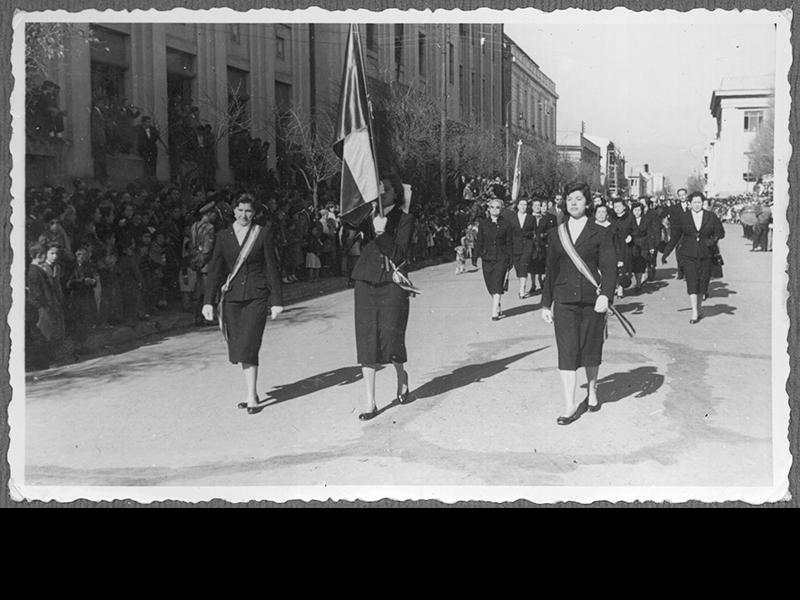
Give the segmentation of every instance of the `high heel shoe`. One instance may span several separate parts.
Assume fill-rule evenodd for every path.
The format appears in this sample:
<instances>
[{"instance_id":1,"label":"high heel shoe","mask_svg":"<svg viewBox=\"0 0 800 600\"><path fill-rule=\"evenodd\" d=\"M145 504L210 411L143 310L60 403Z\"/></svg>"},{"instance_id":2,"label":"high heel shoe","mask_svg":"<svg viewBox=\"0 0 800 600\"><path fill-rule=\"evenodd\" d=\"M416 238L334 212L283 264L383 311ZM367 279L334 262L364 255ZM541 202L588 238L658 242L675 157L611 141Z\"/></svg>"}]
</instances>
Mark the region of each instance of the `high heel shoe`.
<instances>
[{"instance_id":1,"label":"high heel shoe","mask_svg":"<svg viewBox=\"0 0 800 600\"><path fill-rule=\"evenodd\" d=\"M371 411L362 413L361 412L358 416L359 420L364 421L366 421L370 420L376 416L377 416L378 412L378 411L377 407L374 407Z\"/></svg>"},{"instance_id":2,"label":"high heel shoe","mask_svg":"<svg viewBox=\"0 0 800 600\"><path fill-rule=\"evenodd\" d=\"M251 406L246 402L240 402L237 406L237 408L246 409L248 414L256 414L260 412L265 408L264 404L261 405Z\"/></svg>"},{"instance_id":3,"label":"high heel shoe","mask_svg":"<svg viewBox=\"0 0 800 600\"><path fill-rule=\"evenodd\" d=\"M579 419L581 415L585 412L587 400L583 400L578 406L571 416L568 417L560 416L557 419L557 425L568 425Z\"/></svg>"}]
</instances>

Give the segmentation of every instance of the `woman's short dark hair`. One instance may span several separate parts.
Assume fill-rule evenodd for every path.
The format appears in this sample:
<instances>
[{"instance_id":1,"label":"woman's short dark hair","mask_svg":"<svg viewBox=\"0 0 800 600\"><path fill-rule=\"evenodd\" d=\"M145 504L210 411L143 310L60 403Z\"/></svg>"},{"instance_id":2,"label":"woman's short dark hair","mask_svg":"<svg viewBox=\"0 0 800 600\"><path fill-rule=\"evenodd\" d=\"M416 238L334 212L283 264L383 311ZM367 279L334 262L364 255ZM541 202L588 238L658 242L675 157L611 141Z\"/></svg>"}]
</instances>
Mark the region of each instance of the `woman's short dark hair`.
<instances>
[{"instance_id":1,"label":"woman's short dark hair","mask_svg":"<svg viewBox=\"0 0 800 600\"><path fill-rule=\"evenodd\" d=\"M380 181L388 180L392 186L395 196L395 205L399 207L403 206L405 203L404 189L402 183L401 177L394 170L380 174Z\"/></svg>"},{"instance_id":2,"label":"woman's short dark hair","mask_svg":"<svg viewBox=\"0 0 800 600\"><path fill-rule=\"evenodd\" d=\"M707 199L706 198L702 192L698 191L694 191L688 195L687 200L690 204L695 197L700 197L701 201L705 201Z\"/></svg>"},{"instance_id":3,"label":"woman's short dark hair","mask_svg":"<svg viewBox=\"0 0 800 600\"><path fill-rule=\"evenodd\" d=\"M46 255L46 250L44 244L39 242L33 242L28 246L29 256L32 260Z\"/></svg>"},{"instance_id":4,"label":"woman's short dark hair","mask_svg":"<svg viewBox=\"0 0 800 600\"><path fill-rule=\"evenodd\" d=\"M255 209L256 207L256 203L255 199L253 195L249 193L243 193L238 195L234 201L232 208L236 208L240 204L244 203L249 204Z\"/></svg>"},{"instance_id":5,"label":"woman's short dark hair","mask_svg":"<svg viewBox=\"0 0 800 600\"><path fill-rule=\"evenodd\" d=\"M566 207L566 202L569 195L576 191L580 191L584 197L586 205L586 209L585 213L587 217L591 217L593 214L594 208L590 186L584 182L574 182L565 187L562 201L563 203L562 209L565 214L568 214Z\"/></svg>"},{"instance_id":6,"label":"woman's short dark hair","mask_svg":"<svg viewBox=\"0 0 800 600\"><path fill-rule=\"evenodd\" d=\"M517 209L520 202L526 202L530 207L531 201L532 203L531 199L526 196L522 196L517 199L514 203L514 208Z\"/></svg>"}]
</instances>

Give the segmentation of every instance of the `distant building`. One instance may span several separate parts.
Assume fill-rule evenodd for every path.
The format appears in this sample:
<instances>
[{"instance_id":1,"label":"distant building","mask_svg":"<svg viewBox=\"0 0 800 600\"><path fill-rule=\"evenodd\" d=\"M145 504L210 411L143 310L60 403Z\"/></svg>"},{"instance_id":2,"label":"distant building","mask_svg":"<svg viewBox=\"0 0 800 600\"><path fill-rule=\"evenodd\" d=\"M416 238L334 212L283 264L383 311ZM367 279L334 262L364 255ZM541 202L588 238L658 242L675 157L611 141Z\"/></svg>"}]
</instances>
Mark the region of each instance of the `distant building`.
<instances>
[{"instance_id":1,"label":"distant building","mask_svg":"<svg viewBox=\"0 0 800 600\"><path fill-rule=\"evenodd\" d=\"M586 137L582 131L563 131L557 131L557 148L559 159L567 165L571 166L573 172L569 174L571 178L576 178L584 181L589 184L593 191L598 191L602 190L601 181L601 150L599 146Z\"/></svg>"},{"instance_id":2,"label":"distant building","mask_svg":"<svg viewBox=\"0 0 800 600\"><path fill-rule=\"evenodd\" d=\"M555 83L540 69L539 65L508 36L504 34L503 38L511 65L508 82L509 88L506 93L506 121L510 129L511 138L530 142L537 140L554 145L556 140L557 106L558 96Z\"/></svg>"},{"instance_id":3,"label":"distant building","mask_svg":"<svg viewBox=\"0 0 800 600\"><path fill-rule=\"evenodd\" d=\"M752 173L750 147L758 131L768 120L768 114L772 109L774 97L774 76L728 78L722 80L720 87L711 94L710 111L717 123L717 135L705 149L704 162L705 193L710 196L728 196L752 192L756 181Z\"/></svg>"},{"instance_id":4,"label":"distant building","mask_svg":"<svg viewBox=\"0 0 800 600\"><path fill-rule=\"evenodd\" d=\"M610 139L600 136L589 134L584 134L586 138L596 144L600 149L600 185L606 195L611 197L620 196L624 196L627 192L626 166L625 159L620 148Z\"/></svg>"},{"instance_id":5,"label":"distant building","mask_svg":"<svg viewBox=\"0 0 800 600\"><path fill-rule=\"evenodd\" d=\"M63 136L70 144L28 143L26 150L27 184L36 186L45 180L61 185L76 177L94 179L93 134L115 123L96 123L92 108L100 103L131 104L150 117L160 132L162 141L174 151L160 147L155 177L162 182L175 178L174 129L184 106L198 108L187 120L192 124L209 124L216 138L207 163L217 185L232 183L245 161L233 159L250 137L262 141L263 158L255 168L280 168L287 150L276 132L284 126L276 116L291 108L304 123L337 104L349 25L339 23L80 23L79 28L93 31L101 43L91 47L78 35L68 41L64 58L55 60L48 70L59 89L58 105L66 114ZM426 91L438 103L443 85L447 94L447 120L476 126L489 135L502 136L504 125L504 37L502 24L471 24L384 23L359 25L371 93L391 82ZM118 187L144 176L144 164L133 143L124 143L106 156L110 183ZM234 141L228 131L230 106L236 106L239 135Z\"/></svg>"}]
</instances>

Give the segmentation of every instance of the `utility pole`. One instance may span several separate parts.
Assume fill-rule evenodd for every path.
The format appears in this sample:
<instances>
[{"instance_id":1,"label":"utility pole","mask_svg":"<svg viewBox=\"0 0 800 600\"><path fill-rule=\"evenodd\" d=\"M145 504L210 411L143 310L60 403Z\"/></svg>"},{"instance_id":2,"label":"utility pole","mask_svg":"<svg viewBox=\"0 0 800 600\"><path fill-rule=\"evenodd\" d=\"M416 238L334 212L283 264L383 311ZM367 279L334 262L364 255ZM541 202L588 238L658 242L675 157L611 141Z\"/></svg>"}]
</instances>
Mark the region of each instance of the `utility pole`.
<instances>
[{"instance_id":1,"label":"utility pole","mask_svg":"<svg viewBox=\"0 0 800 600\"><path fill-rule=\"evenodd\" d=\"M510 106L511 102L510 100L506 103L505 110L505 154L505 180L509 182L509 155L510 151L509 147L510 127Z\"/></svg>"},{"instance_id":2,"label":"utility pole","mask_svg":"<svg viewBox=\"0 0 800 600\"><path fill-rule=\"evenodd\" d=\"M441 28L441 89L441 108L440 141L440 192L443 204L447 206L448 202L446 192L446 134L447 112L447 87L448 83L447 76L447 48L448 44L447 33L447 24L442 23Z\"/></svg>"}]
</instances>

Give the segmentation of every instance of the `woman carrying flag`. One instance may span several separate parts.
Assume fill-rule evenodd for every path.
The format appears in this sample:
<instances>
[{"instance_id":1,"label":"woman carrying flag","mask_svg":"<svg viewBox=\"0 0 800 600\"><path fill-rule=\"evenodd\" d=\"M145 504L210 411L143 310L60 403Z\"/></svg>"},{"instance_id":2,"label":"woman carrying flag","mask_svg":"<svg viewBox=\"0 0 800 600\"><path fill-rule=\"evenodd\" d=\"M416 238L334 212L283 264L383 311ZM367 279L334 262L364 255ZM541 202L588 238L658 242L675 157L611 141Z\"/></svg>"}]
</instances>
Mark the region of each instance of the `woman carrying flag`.
<instances>
[{"instance_id":1,"label":"woman carrying flag","mask_svg":"<svg viewBox=\"0 0 800 600\"><path fill-rule=\"evenodd\" d=\"M567 217L562 224L550 231L542 303L542 319L554 325L558 355L558 367L563 388L564 412L557 420L558 425L567 425L577 420L586 408L586 401L590 411L597 411L600 405L596 393L596 387L605 334L606 316L616 283L616 254L610 231L588 218L592 206L589 186L584 183L576 183L567 187L565 191ZM574 399L577 381L577 370L580 366L585 368L588 391L588 397L576 405ZM599 286L595 286L598 272L600 276ZM590 282L587 274L595 280Z\"/></svg>"},{"instance_id":2,"label":"woman carrying flag","mask_svg":"<svg viewBox=\"0 0 800 600\"><path fill-rule=\"evenodd\" d=\"M205 289L205 301L202 311L205 320L212 321L214 312L212 302L219 291L219 316L220 326L228 346L229 359L231 363L241 363L246 385L246 400L238 404L239 408L246 409L249 414L255 414L261 410L256 389L260 351L268 311L273 321L283 310L281 280L270 226L262 227L254 223L255 201L251 194L241 194L234 203L235 222L217 235Z\"/></svg>"},{"instance_id":3,"label":"woman carrying flag","mask_svg":"<svg viewBox=\"0 0 800 600\"><path fill-rule=\"evenodd\" d=\"M355 320L357 359L361 366L366 388L367 410L359 415L360 420L370 420L378 414L375 396L375 375L378 365L392 363L397 377L397 403L404 404L410 402L408 375L404 368L407 357L405 337L409 314L409 290L396 281L395 269L402 274L401 280L407 276L406 262L414 229L414 218L402 209L405 202L403 186L398 176L394 175L381 178L383 189L379 199L384 215L379 214L378 202L373 202L372 219L366 219L362 228L366 239L372 239L363 248L351 276L355 284Z\"/></svg>"}]
</instances>

